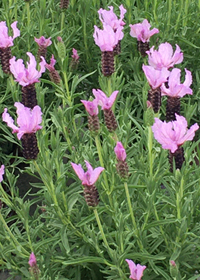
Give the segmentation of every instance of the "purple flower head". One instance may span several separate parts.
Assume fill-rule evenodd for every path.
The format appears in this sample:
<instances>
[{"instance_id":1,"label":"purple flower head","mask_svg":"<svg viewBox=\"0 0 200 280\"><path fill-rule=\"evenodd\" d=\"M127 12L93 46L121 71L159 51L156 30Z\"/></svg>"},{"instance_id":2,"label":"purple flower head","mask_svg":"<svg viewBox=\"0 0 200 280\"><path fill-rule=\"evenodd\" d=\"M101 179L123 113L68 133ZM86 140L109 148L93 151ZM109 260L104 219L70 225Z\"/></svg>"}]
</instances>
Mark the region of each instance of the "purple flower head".
<instances>
[{"instance_id":1,"label":"purple flower head","mask_svg":"<svg viewBox=\"0 0 200 280\"><path fill-rule=\"evenodd\" d=\"M33 267L37 265L37 261L35 256L33 252L30 254L29 260L28 264L29 262L30 267Z\"/></svg>"},{"instance_id":2,"label":"purple flower head","mask_svg":"<svg viewBox=\"0 0 200 280\"><path fill-rule=\"evenodd\" d=\"M58 36L57 38L58 42L63 42L62 37Z\"/></svg>"},{"instance_id":3,"label":"purple flower head","mask_svg":"<svg viewBox=\"0 0 200 280\"><path fill-rule=\"evenodd\" d=\"M152 130L154 134L155 139L161 144L163 149L167 149L174 153L178 148L180 146L185 142L194 138L195 132L199 127L197 123L196 123L189 128L191 129L187 129L187 123L186 119L182 116L175 114L176 116L176 121L173 121L166 123L166 121L162 122L159 118L155 118L155 122L153 126L152 125Z\"/></svg>"},{"instance_id":4,"label":"purple flower head","mask_svg":"<svg viewBox=\"0 0 200 280\"><path fill-rule=\"evenodd\" d=\"M103 24L109 25L115 32L119 27L119 26L123 26L125 25L125 21L124 23L123 19L126 12L126 9L122 6L124 5L120 5L119 7L120 11L120 19L118 19L116 15L113 11L113 6L109 6L110 11L101 8L98 12L99 14L99 18Z\"/></svg>"},{"instance_id":5,"label":"purple flower head","mask_svg":"<svg viewBox=\"0 0 200 280\"><path fill-rule=\"evenodd\" d=\"M126 158L126 152L121 142L117 142L117 144L114 149L115 155L116 153L117 160L122 161L124 162Z\"/></svg>"},{"instance_id":6,"label":"purple flower head","mask_svg":"<svg viewBox=\"0 0 200 280\"><path fill-rule=\"evenodd\" d=\"M165 42L167 43L164 43L160 44L158 50L154 50L154 46L148 51L147 52L148 56L148 60L149 64L150 65L156 69L161 69L164 67L168 69L172 67L176 64L178 64L182 62L183 60L183 54L181 51L179 46L177 45L176 44L176 49L173 55L173 49L170 43Z\"/></svg>"},{"instance_id":7,"label":"purple flower head","mask_svg":"<svg viewBox=\"0 0 200 280\"><path fill-rule=\"evenodd\" d=\"M146 268L146 266L143 266L139 264L136 265L132 260L126 259L127 264L128 263L130 271L131 274L129 278L133 280L141 280L143 275L143 272Z\"/></svg>"},{"instance_id":8,"label":"purple flower head","mask_svg":"<svg viewBox=\"0 0 200 280\"><path fill-rule=\"evenodd\" d=\"M98 115L98 103L97 99L95 99L92 101L81 100L81 101L84 105L86 109L86 110L89 114L89 115L93 116Z\"/></svg>"},{"instance_id":9,"label":"purple flower head","mask_svg":"<svg viewBox=\"0 0 200 280\"><path fill-rule=\"evenodd\" d=\"M14 104L17 109L17 112L16 110L18 116L17 121L18 127L14 124L14 120L12 118L7 112L7 108L4 109L4 113L2 114L2 118L4 122L6 122L9 127L13 129L12 133L17 133L17 136L19 140L21 139L24 134L29 133L34 133L43 127L38 124L41 124L42 120L41 114L42 115L41 109L38 105L33 108L32 110L29 108L18 102L14 102L16 103Z\"/></svg>"},{"instance_id":10,"label":"purple flower head","mask_svg":"<svg viewBox=\"0 0 200 280\"><path fill-rule=\"evenodd\" d=\"M176 264L174 260L170 260L170 265L174 267L176 267Z\"/></svg>"},{"instance_id":11,"label":"purple flower head","mask_svg":"<svg viewBox=\"0 0 200 280\"><path fill-rule=\"evenodd\" d=\"M73 54L72 53L72 58L76 61L80 60L79 59L79 56L77 50L73 48L72 52Z\"/></svg>"},{"instance_id":12,"label":"purple flower head","mask_svg":"<svg viewBox=\"0 0 200 280\"><path fill-rule=\"evenodd\" d=\"M5 166L3 165L1 165L0 170L0 182L4 181L3 180L4 170Z\"/></svg>"},{"instance_id":13,"label":"purple flower head","mask_svg":"<svg viewBox=\"0 0 200 280\"><path fill-rule=\"evenodd\" d=\"M151 36L152 36L157 33L159 33L159 30L157 28L153 28L151 31L150 28L151 26L147 19L143 19L145 20L141 23L136 24L132 25L129 25L131 29L130 34L132 37L137 38L138 41L142 41L143 43L148 42L149 42Z\"/></svg>"},{"instance_id":14,"label":"purple flower head","mask_svg":"<svg viewBox=\"0 0 200 280\"><path fill-rule=\"evenodd\" d=\"M100 175L100 173L105 169L102 167L98 167L94 169L92 167L85 159L87 170L85 173L84 171L81 165L82 164L76 164L71 162L71 164L75 172L79 178L82 182L83 185L92 186L97 180Z\"/></svg>"},{"instance_id":15,"label":"purple flower head","mask_svg":"<svg viewBox=\"0 0 200 280\"><path fill-rule=\"evenodd\" d=\"M17 21L13 22L11 25L11 27L13 31L13 37L9 36L8 33L8 29L6 25L6 22L2 21L0 23L0 48L5 48L13 46L13 41L16 37L20 36L20 31L17 27Z\"/></svg>"},{"instance_id":16,"label":"purple flower head","mask_svg":"<svg viewBox=\"0 0 200 280\"><path fill-rule=\"evenodd\" d=\"M116 32L113 31L112 27L111 27L108 25L103 25L104 29L102 30L101 30L96 26L94 26L95 31L94 32L93 36L96 44L97 45L99 46L102 52L107 51L113 51L114 47L116 46L121 37L121 28L118 28Z\"/></svg>"},{"instance_id":17,"label":"purple flower head","mask_svg":"<svg viewBox=\"0 0 200 280\"><path fill-rule=\"evenodd\" d=\"M149 83L152 88L155 89L161 86L162 84L162 83L166 82L168 77L170 73L166 68L162 68L161 70L157 70L155 69L151 66L143 65L142 68Z\"/></svg>"},{"instance_id":18,"label":"purple flower head","mask_svg":"<svg viewBox=\"0 0 200 280\"><path fill-rule=\"evenodd\" d=\"M192 83L192 76L190 71L186 69L185 70L186 74L185 76L185 80L183 84L180 83L181 70L177 68L174 68L169 75L168 86L167 88L164 83L161 87L161 89L162 95L166 95L172 97L182 97L187 94L193 94L193 92L190 86Z\"/></svg>"},{"instance_id":19,"label":"purple flower head","mask_svg":"<svg viewBox=\"0 0 200 280\"><path fill-rule=\"evenodd\" d=\"M99 104L102 108L102 110L109 110L112 106L114 103L116 98L119 91L114 91L111 95L110 97L107 97L105 93L99 89L93 89L92 91L94 95L98 102L98 106Z\"/></svg>"},{"instance_id":20,"label":"purple flower head","mask_svg":"<svg viewBox=\"0 0 200 280\"><path fill-rule=\"evenodd\" d=\"M42 73L45 72L45 67L46 63L43 57L41 57L42 61L39 63L40 67L40 71L38 71L36 70L36 66L37 64L34 56L30 52L26 52L29 57L30 61L28 62L27 63L27 68L25 68L24 64L22 59L18 59L17 62L15 57L14 57L10 59L10 70L11 72L14 76L16 81L20 83L19 84L23 86L23 87L34 83L39 82L39 80L38 80L41 76Z\"/></svg>"},{"instance_id":21,"label":"purple flower head","mask_svg":"<svg viewBox=\"0 0 200 280\"><path fill-rule=\"evenodd\" d=\"M54 66L56 62L56 61L53 54L52 55L52 56L50 60L50 64L47 64L46 62L45 67L50 71L54 71L55 70Z\"/></svg>"},{"instance_id":22,"label":"purple flower head","mask_svg":"<svg viewBox=\"0 0 200 280\"><path fill-rule=\"evenodd\" d=\"M34 39L35 41L38 45L40 47L46 48L52 44L51 38L50 36L47 40L44 36L41 36L39 39L35 38Z\"/></svg>"}]
</instances>

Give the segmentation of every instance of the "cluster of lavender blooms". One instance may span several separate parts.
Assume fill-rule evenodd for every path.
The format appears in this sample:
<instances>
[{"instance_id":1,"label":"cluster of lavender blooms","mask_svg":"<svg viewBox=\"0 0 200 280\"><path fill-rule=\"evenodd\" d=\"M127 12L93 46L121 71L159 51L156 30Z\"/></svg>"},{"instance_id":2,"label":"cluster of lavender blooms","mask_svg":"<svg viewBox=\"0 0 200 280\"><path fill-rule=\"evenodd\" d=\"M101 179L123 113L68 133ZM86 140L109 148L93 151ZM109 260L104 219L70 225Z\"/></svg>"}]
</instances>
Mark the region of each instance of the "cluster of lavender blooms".
<instances>
[{"instance_id":1,"label":"cluster of lavender blooms","mask_svg":"<svg viewBox=\"0 0 200 280\"><path fill-rule=\"evenodd\" d=\"M10 25L13 30L13 37L8 35L8 29L5 22L0 22L0 34L1 38L0 47L0 59L3 71L7 74L12 74L17 82L21 85L22 97L22 103L16 102L15 104L18 116L17 121L19 128L15 126L12 119L8 114L6 108L2 116L7 125L13 129L13 133L17 132L18 139L22 141L23 155L26 159L36 159L39 152L37 144L36 131L42 128L39 124L42 122L41 114L41 108L37 104L37 97L35 85L38 81L44 71L45 73L46 67L49 71L51 80L58 85L61 79L54 66L56 62L53 55L48 65L45 60L47 51L47 47L52 44L51 38L46 39L43 35L39 38L35 38L35 41L38 45L38 57L40 60L39 66L41 70L37 71L37 63L33 53L27 52L29 59L28 63L26 68L22 59L16 60L16 56L12 57L10 47L13 46L13 40L20 35L20 31L17 27L17 21ZM78 64L79 57L77 52L74 48L73 51L72 60L74 65Z\"/></svg>"},{"instance_id":2,"label":"cluster of lavender blooms","mask_svg":"<svg viewBox=\"0 0 200 280\"><path fill-rule=\"evenodd\" d=\"M103 30L99 29L97 26L93 26L95 30L93 35L96 45L98 45L99 46L102 53L102 72L104 76L109 76L113 74L115 70L114 61L114 55L119 54L120 52L120 43L124 36L123 32L122 31L125 24L123 20L126 10L122 5L119 6L120 12L120 18L118 19L116 15L113 11L113 6L109 6L109 11L102 9L101 8L98 12L99 14L99 18L103 25Z\"/></svg>"},{"instance_id":3,"label":"cluster of lavender blooms","mask_svg":"<svg viewBox=\"0 0 200 280\"><path fill-rule=\"evenodd\" d=\"M184 151L182 146L185 141L193 140L195 132L199 128L198 124L194 124L188 131L187 126L187 120L182 116L180 116L180 98L188 94L194 94L190 87L192 83L192 76L189 70L185 69L185 81L182 83L180 82L181 70L173 67L183 61L183 54L177 44L176 49L173 54L173 47L167 42L166 42L159 45L158 50L154 50L154 46L144 52L148 55L148 61L149 65L143 65L142 68L151 88L148 93L148 101L155 113L158 113L161 105L161 96L167 96L166 115L166 121L163 122L157 118L155 118L155 122L152 127L155 139L162 145L163 149L168 149L169 153L170 171L173 171L173 160L175 160L176 168L180 169L184 161ZM136 37L138 41L149 43L149 40L152 35L159 32L156 28L150 31L150 25L147 20L145 20L140 24L131 25L131 36Z\"/></svg>"}]
</instances>

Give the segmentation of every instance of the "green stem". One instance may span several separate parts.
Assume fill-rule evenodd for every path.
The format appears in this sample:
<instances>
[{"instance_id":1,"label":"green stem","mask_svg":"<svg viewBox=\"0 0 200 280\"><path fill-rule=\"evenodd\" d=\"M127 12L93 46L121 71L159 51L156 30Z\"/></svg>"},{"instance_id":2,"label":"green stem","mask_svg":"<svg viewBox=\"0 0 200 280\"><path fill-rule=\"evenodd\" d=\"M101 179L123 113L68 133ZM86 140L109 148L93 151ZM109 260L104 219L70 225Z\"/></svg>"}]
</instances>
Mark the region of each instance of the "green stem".
<instances>
[{"instance_id":1,"label":"green stem","mask_svg":"<svg viewBox=\"0 0 200 280\"><path fill-rule=\"evenodd\" d=\"M179 11L176 22L175 29L175 34L176 32L177 31L180 20L181 15L183 8L183 0L179 0L180 6Z\"/></svg>"},{"instance_id":2,"label":"green stem","mask_svg":"<svg viewBox=\"0 0 200 280\"><path fill-rule=\"evenodd\" d=\"M105 172L102 172L105 184L105 188L104 188L108 196L111 207L113 207L113 203L110 193L111 195L112 190L112 186L110 189L109 186L106 174ZM102 149L99 139L98 135L95 136L95 141L97 149L98 154L101 167L105 168L104 167L104 163L102 155Z\"/></svg>"},{"instance_id":3,"label":"green stem","mask_svg":"<svg viewBox=\"0 0 200 280\"><path fill-rule=\"evenodd\" d=\"M28 2L26 2L27 18L27 26L30 27L30 3Z\"/></svg>"},{"instance_id":4,"label":"green stem","mask_svg":"<svg viewBox=\"0 0 200 280\"><path fill-rule=\"evenodd\" d=\"M104 163L102 155L102 149L99 139L98 135L95 136L95 141L97 149L98 154L101 167L105 168L104 167ZM109 187L107 177L104 171L103 174L103 175L106 186L106 190L107 192L109 191Z\"/></svg>"},{"instance_id":5,"label":"green stem","mask_svg":"<svg viewBox=\"0 0 200 280\"><path fill-rule=\"evenodd\" d=\"M61 31L63 31L65 20L65 11L62 11L61 16Z\"/></svg>"},{"instance_id":6,"label":"green stem","mask_svg":"<svg viewBox=\"0 0 200 280\"><path fill-rule=\"evenodd\" d=\"M158 25L157 12L157 0L154 0L153 11L154 17L156 24L157 25Z\"/></svg>"},{"instance_id":7,"label":"green stem","mask_svg":"<svg viewBox=\"0 0 200 280\"><path fill-rule=\"evenodd\" d=\"M184 5L185 6L184 13L183 27L185 27L187 25L188 15L189 0L185 0Z\"/></svg>"},{"instance_id":8,"label":"green stem","mask_svg":"<svg viewBox=\"0 0 200 280\"><path fill-rule=\"evenodd\" d=\"M143 246L139 239L139 234L138 227L136 223L135 218L132 207L130 197L129 191L127 183L128 182L124 182L124 186L127 200L130 214L131 216L132 221L134 230L136 234L138 246L139 246L141 250L143 250Z\"/></svg>"},{"instance_id":9,"label":"green stem","mask_svg":"<svg viewBox=\"0 0 200 280\"><path fill-rule=\"evenodd\" d=\"M65 86L67 94L68 105L71 107L72 105L71 97L69 89L68 80L67 75L65 71L61 72L63 73L64 81Z\"/></svg>"},{"instance_id":10,"label":"green stem","mask_svg":"<svg viewBox=\"0 0 200 280\"><path fill-rule=\"evenodd\" d=\"M148 128L148 152L149 164L149 168L150 178L152 178L153 174L153 157L152 153L153 143L153 135L152 130L150 125Z\"/></svg>"},{"instance_id":11,"label":"green stem","mask_svg":"<svg viewBox=\"0 0 200 280\"><path fill-rule=\"evenodd\" d=\"M100 219L98 213L97 209L95 207L94 212L95 216L99 229L101 233L101 235L105 245L106 245L108 252L111 258L112 258L113 254L111 250L111 248L110 248L105 235L104 232Z\"/></svg>"},{"instance_id":12,"label":"green stem","mask_svg":"<svg viewBox=\"0 0 200 280\"><path fill-rule=\"evenodd\" d=\"M168 19L167 25L167 29L166 33L168 34L170 28L171 18L172 4L172 0L168 0L168 12L167 10L168 17L167 15Z\"/></svg>"},{"instance_id":13,"label":"green stem","mask_svg":"<svg viewBox=\"0 0 200 280\"><path fill-rule=\"evenodd\" d=\"M180 187L176 194L176 198L177 212L177 217L180 221L181 217L181 203L183 196L183 192L184 192L183 188L184 184L184 180L182 176L181 181Z\"/></svg>"},{"instance_id":14,"label":"green stem","mask_svg":"<svg viewBox=\"0 0 200 280\"><path fill-rule=\"evenodd\" d=\"M131 18L132 14L131 7L131 1L130 0L126 0L126 5L128 12L128 23L131 24Z\"/></svg>"}]
</instances>

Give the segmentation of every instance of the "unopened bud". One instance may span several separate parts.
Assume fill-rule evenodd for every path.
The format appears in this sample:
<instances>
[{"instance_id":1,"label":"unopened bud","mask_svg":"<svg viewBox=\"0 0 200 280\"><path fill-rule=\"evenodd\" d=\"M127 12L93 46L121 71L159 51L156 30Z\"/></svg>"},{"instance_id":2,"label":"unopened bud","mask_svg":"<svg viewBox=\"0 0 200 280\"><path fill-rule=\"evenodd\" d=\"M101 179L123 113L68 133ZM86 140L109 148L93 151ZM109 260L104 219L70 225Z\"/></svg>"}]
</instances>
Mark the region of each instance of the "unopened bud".
<instances>
[{"instance_id":1,"label":"unopened bud","mask_svg":"<svg viewBox=\"0 0 200 280\"><path fill-rule=\"evenodd\" d=\"M173 278L177 277L179 271L177 266L174 260L170 260L170 274Z\"/></svg>"}]
</instances>

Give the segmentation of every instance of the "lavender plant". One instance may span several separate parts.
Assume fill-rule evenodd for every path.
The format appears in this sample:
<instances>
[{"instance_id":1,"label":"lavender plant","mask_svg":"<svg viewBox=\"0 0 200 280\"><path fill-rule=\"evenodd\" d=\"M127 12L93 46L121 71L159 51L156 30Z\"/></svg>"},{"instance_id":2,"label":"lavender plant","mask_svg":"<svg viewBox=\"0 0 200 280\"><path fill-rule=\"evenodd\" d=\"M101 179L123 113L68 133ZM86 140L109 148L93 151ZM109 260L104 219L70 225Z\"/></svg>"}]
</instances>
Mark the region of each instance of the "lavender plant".
<instances>
[{"instance_id":1,"label":"lavender plant","mask_svg":"<svg viewBox=\"0 0 200 280\"><path fill-rule=\"evenodd\" d=\"M8 27L16 20L21 34L12 47L13 57L10 61L10 71L22 87L34 87L34 93L28 88L26 98L28 103L24 104L24 93L14 81L11 74L0 73L1 84L0 93L2 120L0 124L2 148L8 141L13 143L12 152L1 148L0 191L0 265L2 270L9 269L12 278L18 274L23 279L58 279L62 280L73 279L131 279L135 280L156 279L198 279L200 275L199 266L199 152L198 127L199 79L198 68L199 36L198 27L195 23L198 19L199 4L198 0L186 1L184 10L182 1L161 0L149 1L109 1L85 1L40 1L4 0L0 3L1 19ZM137 37L132 26L141 27L145 39L148 43L147 59L140 55L137 49L137 42L129 36ZM166 116L166 94L178 97L180 102L179 111L172 111L176 119L163 120ZM25 195L20 195L21 187L17 170L22 174L28 174L37 178L39 182L30 184ZM39 71L35 59L39 49L33 38L40 38L44 44L46 58L41 58ZM34 134L34 141L29 141L26 149L22 139ZM155 102L155 94L148 95L149 83L152 91L160 91ZM17 106L18 126L14 125L15 111L13 105ZM30 59L27 68L23 64L27 51ZM37 150L36 156L27 155L28 148L31 152L35 146ZM120 40L121 51L114 54ZM186 71L185 83L181 74L185 67ZM101 63L98 46L103 53ZM166 149L170 150L169 161ZM179 69L172 68L179 63ZM21 169L21 162L27 167Z\"/></svg>"}]
</instances>

